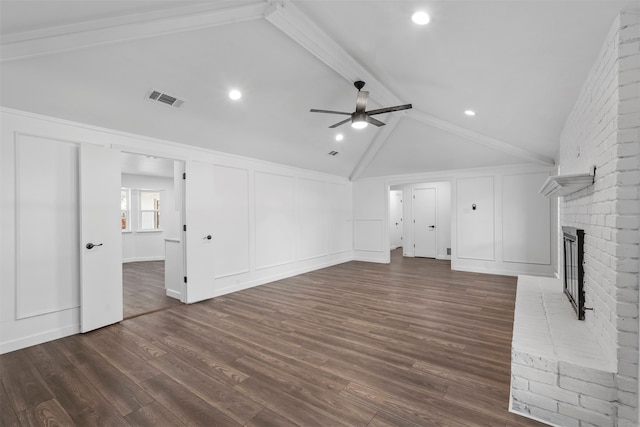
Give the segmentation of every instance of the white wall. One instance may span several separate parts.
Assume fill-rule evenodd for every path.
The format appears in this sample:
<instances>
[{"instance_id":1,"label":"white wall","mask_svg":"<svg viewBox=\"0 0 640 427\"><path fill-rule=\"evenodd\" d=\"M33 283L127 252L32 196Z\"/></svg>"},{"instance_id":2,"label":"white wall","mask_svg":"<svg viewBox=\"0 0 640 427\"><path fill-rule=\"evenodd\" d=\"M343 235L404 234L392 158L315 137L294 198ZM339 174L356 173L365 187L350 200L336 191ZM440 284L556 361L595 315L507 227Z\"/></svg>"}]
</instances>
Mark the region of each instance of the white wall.
<instances>
[{"instance_id":1,"label":"white wall","mask_svg":"<svg viewBox=\"0 0 640 427\"><path fill-rule=\"evenodd\" d=\"M552 204L548 199L539 194L538 190L549 175L548 170L515 171L507 169L490 173L468 174L455 180L453 201L454 223L454 232L452 258L452 268L462 270L512 275L529 274L548 276L553 275L555 263L551 261L553 254L551 240L553 231L551 226Z\"/></svg>"},{"instance_id":2,"label":"white wall","mask_svg":"<svg viewBox=\"0 0 640 427\"><path fill-rule=\"evenodd\" d=\"M122 233L123 262L129 262L155 260L165 260L164 238L180 238L180 211L176 209L174 185L174 178L130 174L122 174L122 187L137 190L157 190L161 192L160 213L160 231L140 231L136 229L139 220L136 216L138 201L137 191L132 191L130 203L131 207L130 230Z\"/></svg>"},{"instance_id":3,"label":"white wall","mask_svg":"<svg viewBox=\"0 0 640 427\"><path fill-rule=\"evenodd\" d=\"M16 191L18 178L28 170L16 164L15 148L27 136L60 143L62 147L95 144L131 152L185 161L196 160L214 165L217 178L211 187L218 204L210 206L217 242L224 243L214 259L220 294L227 293L353 259L352 244L352 184L345 178L214 152L187 146L3 108L1 112L0 179L2 206L0 213L0 352L10 351L79 332L78 281L66 281L53 276L43 280L17 281L16 261L16 209L23 201ZM61 295L70 295L63 302L51 301L54 305L20 316L15 295L22 292L31 295L46 294L49 289L57 289ZM38 161L29 167L53 165L48 172L54 177L65 173L64 163ZM23 267L33 269L37 264L36 260L26 261ZM42 211L45 219L53 208L44 206ZM66 255L72 256L73 244ZM234 255L225 258L225 250ZM77 229L77 221L70 228Z\"/></svg>"},{"instance_id":4,"label":"white wall","mask_svg":"<svg viewBox=\"0 0 640 427\"><path fill-rule=\"evenodd\" d=\"M394 176L362 179L354 183L355 258L377 262L389 262L388 229L388 188L398 185L414 185L427 182L451 182L451 227L452 269L458 270L509 275L528 274L553 276L557 253L550 242L554 241L555 231L550 224L555 215L554 205L537 192L553 169L543 167L522 165L517 167L494 168L451 171L429 174L398 175ZM476 204L476 211L472 210L472 204ZM408 213L405 202L405 219ZM379 238L382 232L385 239ZM404 232L407 237L412 233Z\"/></svg>"}]
</instances>

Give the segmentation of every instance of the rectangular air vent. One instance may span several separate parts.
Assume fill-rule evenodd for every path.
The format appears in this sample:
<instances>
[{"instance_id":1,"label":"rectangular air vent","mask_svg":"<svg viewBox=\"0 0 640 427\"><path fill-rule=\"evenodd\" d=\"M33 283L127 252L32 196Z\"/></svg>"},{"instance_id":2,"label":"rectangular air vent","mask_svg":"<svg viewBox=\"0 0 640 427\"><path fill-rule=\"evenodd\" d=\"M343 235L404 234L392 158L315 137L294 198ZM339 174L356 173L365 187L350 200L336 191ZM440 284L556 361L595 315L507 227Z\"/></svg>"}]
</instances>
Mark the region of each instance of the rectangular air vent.
<instances>
[{"instance_id":1,"label":"rectangular air vent","mask_svg":"<svg viewBox=\"0 0 640 427\"><path fill-rule=\"evenodd\" d=\"M328 154L332 156L337 156L335 155L340 154L336 151L330 151Z\"/></svg>"},{"instance_id":2,"label":"rectangular air vent","mask_svg":"<svg viewBox=\"0 0 640 427\"><path fill-rule=\"evenodd\" d=\"M175 97L159 91L155 90L151 90L146 94L146 99L159 102L178 108L183 105L184 101Z\"/></svg>"}]
</instances>

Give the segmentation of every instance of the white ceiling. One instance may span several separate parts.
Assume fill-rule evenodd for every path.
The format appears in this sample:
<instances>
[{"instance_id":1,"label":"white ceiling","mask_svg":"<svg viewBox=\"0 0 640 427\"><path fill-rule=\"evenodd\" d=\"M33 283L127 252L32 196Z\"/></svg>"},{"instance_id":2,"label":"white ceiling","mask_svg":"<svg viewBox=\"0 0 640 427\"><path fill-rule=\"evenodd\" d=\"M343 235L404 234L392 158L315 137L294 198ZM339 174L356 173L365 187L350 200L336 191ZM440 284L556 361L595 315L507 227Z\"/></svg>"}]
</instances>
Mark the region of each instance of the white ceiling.
<instances>
[{"instance_id":1,"label":"white ceiling","mask_svg":"<svg viewBox=\"0 0 640 427\"><path fill-rule=\"evenodd\" d=\"M562 127L617 12L634 1L603 0L531 1L443 1L361 0L272 2L260 0L209 1L1 0L0 104L4 106L352 178L527 163L552 164ZM377 116L388 126L357 131L348 126L327 129L343 116L308 113L310 108L353 111L357 92L351 82L363 78L370 93L369 109L412 102L413 110ZM152 88L186 100L180 109L147 101L144 96ZM412 24L409 17L416 9L428 10L432 19L425 28ZM243 98L235 103L226 96L230 88L242 89ZM462 114L468 108L478 112L473 119ZM338 131L346 136L341 143L333 139ZM326 154L333 149L341 154L333 157Z\"/></svg>"}]
</instances>

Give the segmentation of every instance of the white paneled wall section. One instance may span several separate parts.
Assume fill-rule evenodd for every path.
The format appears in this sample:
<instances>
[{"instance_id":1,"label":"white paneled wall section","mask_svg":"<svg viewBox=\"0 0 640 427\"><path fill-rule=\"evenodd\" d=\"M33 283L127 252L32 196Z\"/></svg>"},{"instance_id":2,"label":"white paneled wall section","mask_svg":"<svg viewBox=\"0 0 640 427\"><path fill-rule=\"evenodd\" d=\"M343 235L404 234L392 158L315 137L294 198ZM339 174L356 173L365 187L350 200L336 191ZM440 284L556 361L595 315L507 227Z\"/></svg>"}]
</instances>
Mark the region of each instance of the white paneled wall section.
<instances>
[{"instance_id":1,"label":"white paneled wall section","mask_svg":"<svg viewBox=\"0 0 640 427\"><path fill-rule=\"evenodd\" d=\"M0 151L1 173L0 249L1 253L0 316L0 352L10 351L76 333L79 329L78 239L77 198L77 147L88 144L117 148L123 151L186 161L197 160L211 165L214 171L208 186L214 194L215 202L208 207L214 238L215 295L220 295L353 259L352 184L345 178L195 148L183 145L3 108ZM19 271L32 271L46 263L66 271L46 277L19 276ZM45 231L42 255L46 259L35 259L33 252L27 250L37 231ZM36 217L54 226L33 227L20 231L19 225L36 224ZM64 189L62 198L50 196L60 184ZM39 171L32 182L24 178L34 171ZM52 153L43 156L43 148ZM46 175L47 179L35 179Z\"/></svg>"},{"instance_id":2,"label":"white paneled wall section","mask_svg":"<svg viewBox=\"0 0 640 427\"><path fill-rule=\"evenodd\" d=\"M354 254L357 259L379 262L389 262L389 187L404 186L404 200L408 200L413 189L428 186L420 183L451 183L451 269L508 275L529 274L548 276L554 275L556 252L550 243L555 232L549 225L555 216L553 204L539 195L538 190L546 178L553 171L550 167L524 166L512 167L450 171L443 173L404 175L363 179L354 183L354 210L355 232ZM442 257L442 249L446 250L447 238L438 236L445 244L438 247L438 257ZM405 245L410 248L413 244L409 240L411 233L405 229ZM404 203L405 219L409 218L411 210L410 204ZM504 242L503 227L507 227L508 241ZM440 224L445 213L438 212ZM446 200L439 201L438 205L446 206ZM444 187L437 193L446 194ZM503 225L506 216L507 224Z\"/></svg>"}]
</instances>

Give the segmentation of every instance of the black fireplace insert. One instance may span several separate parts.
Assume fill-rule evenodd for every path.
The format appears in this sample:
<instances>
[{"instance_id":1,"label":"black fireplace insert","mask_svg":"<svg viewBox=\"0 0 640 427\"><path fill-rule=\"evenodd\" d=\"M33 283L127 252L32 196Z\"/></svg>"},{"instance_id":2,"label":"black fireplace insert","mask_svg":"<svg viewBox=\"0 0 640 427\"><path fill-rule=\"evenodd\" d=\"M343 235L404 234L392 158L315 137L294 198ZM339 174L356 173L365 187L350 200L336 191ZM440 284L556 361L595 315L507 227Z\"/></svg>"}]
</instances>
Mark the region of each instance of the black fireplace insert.
<instances>
[{"instance_id":1,"label":"black fireplace insert","mask_svg":"<svg viewBox=\"0 0 640 427\"><path fill-rule=\"evenodd\" d=\"M567 227L563 226L564 256L564 291L572 305L577 315L579 320L584 320L585 316L584 270L583 262L584 260L584 230L579 229L572 227Z\"/></svg>"}]
</instances>

